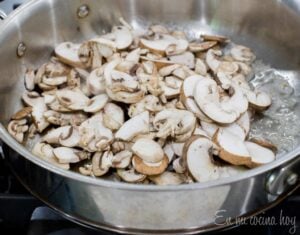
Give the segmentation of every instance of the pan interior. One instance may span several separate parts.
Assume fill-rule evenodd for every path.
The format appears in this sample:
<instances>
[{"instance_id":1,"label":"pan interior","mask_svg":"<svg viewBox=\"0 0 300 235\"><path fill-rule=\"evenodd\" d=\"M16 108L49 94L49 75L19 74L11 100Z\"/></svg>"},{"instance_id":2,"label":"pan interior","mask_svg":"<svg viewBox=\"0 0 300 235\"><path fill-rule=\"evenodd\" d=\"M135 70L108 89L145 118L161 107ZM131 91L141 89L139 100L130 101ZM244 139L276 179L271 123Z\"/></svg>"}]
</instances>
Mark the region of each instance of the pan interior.
<instances>
[{"instance_id":1,"label":"pan interior","mask_svg":"<svg viewBox=\"0 0 300 235\"><path fill-rule=\"evenodd\" d=\"M273 104L269 110L255 118L250 135L268 139L278 146L280 157L296 148L300 141L300 112L299 105L300 85L299 81L300 69L300 33L298 29L300 24L300 14L296 13L296 8L286 4L282 1L267 0L263 2L256 0L241 0L238 5L236 0L194 0L182 1L166 0L162 1L156 0L149 1L145 0L100 0L96 1L88 0L69 0L63 1L50 0L46 1L35 1L31 6L30 13L25 11L15 14L4 27L0 35L1 54L0 61L0 121L6 127L11 115L21 107L21 95L24 90L23 77L26 68L36 68L49 59L54 48L59 42L66 41L78 42L109 31L112 26L118 23L119 16L128 21L135 29L142 30L152 24L162 24L175 29L184 30L190 38L196 38L203 33L209 34L214 33L229 36L233 42L247 46L253 49L258 59L254 67L255 75L251 79L252 85L270 93L273 98ZM84 4L91 10L87 18L77 18L78 7ZM25 56L19 59L16 54L16 48L20 42L24 42L27 48Z\"/></svg>"}]
</instances>

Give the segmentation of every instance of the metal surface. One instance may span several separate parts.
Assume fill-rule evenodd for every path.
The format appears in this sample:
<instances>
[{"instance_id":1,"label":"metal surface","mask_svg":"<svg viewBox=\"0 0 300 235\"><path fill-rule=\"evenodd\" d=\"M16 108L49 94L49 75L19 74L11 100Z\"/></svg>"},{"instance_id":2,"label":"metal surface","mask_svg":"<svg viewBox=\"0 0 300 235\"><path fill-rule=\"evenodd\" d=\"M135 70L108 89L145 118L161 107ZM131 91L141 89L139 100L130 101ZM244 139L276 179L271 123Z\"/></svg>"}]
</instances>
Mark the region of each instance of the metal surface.
<instances>
[{"instance_id":1,"label":"metal surface","mask_svg":"<svg viewBox=\"0 0 300 235\"><path fill-rule=\"evenodd\" d=\"M161 23L183 29L193 38L202 33L215 33L224 34L234 39L234 41L253 48L257 56L277 69L288 72L294 76L293 88L300 94L300 84L298 79L300 60L299 49L300 51L300 31L296 30L300 25L300 15L282 1L268 0L264 1L254 0L189 0L185 1L173 0L96 0L34 0L21 7L8 17L0 28L0 72L0 122L0 136L5 143L4 150L9 162L15 173L28 189L48 204L73 219L93 226L131 233L191 233L221 228L216 223L220 224L228 217L236 217L252 213L277 201L282 193L287 194L298 185L286 188L281 192L274 194L265 189L271 172L279 172L282 167L293 169L294 174L299 172L299 165L294 163L300 151L299 146L272 163L246 172L236 177L200 184L174 186L132 185L87 177L71 172L59 169L35 157L22 146L15 142L6 131L4 127L7 123L11 114L21 107L21 95L24 88L22 76L27 66L36 68L49 59L55 45L62 41L81 41L108 30L117 23L120 16L139 29L153 23ZM78 8L85 3L91 10L86 18L78 18ZM21 41L28 47L25 56L18 58L15 50ZM216 212L223 210L223 217L215 222ZM300 5L295 0L293 4Z\"/></svg>"}]
</instances>

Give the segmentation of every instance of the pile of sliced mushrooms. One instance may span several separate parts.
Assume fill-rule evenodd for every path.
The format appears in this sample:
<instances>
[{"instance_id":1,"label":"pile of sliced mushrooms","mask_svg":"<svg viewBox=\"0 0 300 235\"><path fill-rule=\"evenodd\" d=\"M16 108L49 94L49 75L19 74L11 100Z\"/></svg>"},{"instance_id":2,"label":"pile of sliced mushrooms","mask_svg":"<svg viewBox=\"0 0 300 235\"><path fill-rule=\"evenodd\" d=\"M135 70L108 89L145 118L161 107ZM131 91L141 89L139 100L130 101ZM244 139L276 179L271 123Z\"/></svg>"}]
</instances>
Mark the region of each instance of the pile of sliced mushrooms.
<instances>
[{"instance_id":1,"label":"pile of sliced mushrooms","mask_svg":"<svg viewBox=\"0 0 300 235\"><path fill-rule=\"evenodd\" d=\"M25 84L26 90L22 96L25 107L13 115L8 126L9 133L19 142L24 143L38 135L39 140L32 149L33 154L64 169L75 170L86 176L101 177L132 183L167 185L208 181L231 176L247 169L271 162L275 159L276 147L265 139L249 139L250 123L255 113L265 111L271 104L271 99L268 94L255 89L249 84L247 78L252 74L252 65L256 57L249 48L232 43L228 38L222 36L202 35L197 40L189 41L183 31L172 31L160 25L153 25L143 34L138 33L121 18L119 26L114 26L111 32L78 44L70 42L63 42L56 47L52 59L37 69L28 69L25 75Z\"/></svg>"}]
</instances>

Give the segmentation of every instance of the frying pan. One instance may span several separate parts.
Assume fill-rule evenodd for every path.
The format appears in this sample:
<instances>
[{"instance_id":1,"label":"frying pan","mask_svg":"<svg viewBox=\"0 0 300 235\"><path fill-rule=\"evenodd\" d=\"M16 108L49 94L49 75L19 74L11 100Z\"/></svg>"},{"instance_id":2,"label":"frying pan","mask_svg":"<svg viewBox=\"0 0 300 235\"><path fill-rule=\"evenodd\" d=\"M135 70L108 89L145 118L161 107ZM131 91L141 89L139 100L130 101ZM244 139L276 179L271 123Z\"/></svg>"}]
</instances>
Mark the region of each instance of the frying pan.
<instances>
[{"instance_id":1,"label":"frying pan","mask_svg":"<svg viewBox=\"0 0 300 235\"><path fill-rule=\"evenodd\" d=\"M298 1L252 0L129 0L32 0L19 8L0 24L0 137L3 141L3 149L8 163L16 176L31 193L69 219L88 226L126 233L152 233L169 234L205 232L223 228L229 225L225 220L232 217L231 222L241 216L246 217L262 211L276 204L299 186L298 176L300 167L299 155L300 151L297 122L287 121L288 125L276 129L281 122L275 125L275 133L279 138L279 144L286 141L284 133L295 130L292 137L293 145L281 152L275 161L270 164L250 170L236 176L209 182L175 186L133 185L96 178L87 177L73 172L60 169L35 157L23 146L17 143L8 133L5 128L11 115L21 107L21 95L24 89L23 77L26 67L36 68L49 59L56 44L65 41L79 42L108 30L117 23L121 16L135 28L144 28L151 24L158 23L184 30L191 37L195 37L201 33L214 33L226 35L236 42L253 49L257 57L282 73L291 88L295 103L293 113L295 121L300 116L297 104L300 93L299 73L300 69L300 12L300 5Z\"/></svg>"}]
</instances>

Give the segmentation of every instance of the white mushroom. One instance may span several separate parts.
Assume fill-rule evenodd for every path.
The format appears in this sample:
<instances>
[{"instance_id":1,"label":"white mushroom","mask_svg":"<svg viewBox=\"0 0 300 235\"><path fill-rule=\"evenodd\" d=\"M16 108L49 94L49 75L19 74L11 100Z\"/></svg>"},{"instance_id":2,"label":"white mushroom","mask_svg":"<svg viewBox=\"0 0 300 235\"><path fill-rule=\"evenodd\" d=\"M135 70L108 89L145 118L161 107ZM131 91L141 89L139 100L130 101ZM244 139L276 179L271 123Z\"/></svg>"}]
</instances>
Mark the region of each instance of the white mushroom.
<instances>
[{"instance_id":1,"label":"white mushroom","mask_svg":"<svg viewBox=\"0 0 300 235\"><path fill-rule=\"evenodd\" d=\"M130 165L132 157L132 152L128 150L123 150L114 155L112 159L112 167L122 169L126 168Z\"/></svg>"},{"instance_id":2,"label":"white mushroom","mask_svg":"<svg viewBox=\"0 0 300 235\"><path fill-rule=\"evenodd\" d=\"M207 67L203 60L199 58L197 58L195 64L195 72L200 75L205 76L207 75Z\"/></svg>"},{"instance_id":3,"label":"white mushroom","mask_svg":"<svg viewBox=\"0 0 300 235\"><path fill-rule=\"evenodd\" d=\"M54 125L63 126L70 125L74 126L78 126L88 118L86 114L82 112L67 113L63 113L51 110L49 110L44 113L44 116L48 122Z\"/></svg>"},{"instance_id":4,"label":"white mushroom","mask_svg":"<svg viewBox=\"0 0 300 235\"><path fill-rule=\"evenodd\" d=\"M145 180L147 176L146 175L137 173L134 169L126 170L122 169L118 169L117 172L118 176L124 181L130 183L136 183L141 182Z\"/></svg>"},{"instance_id":5,"label":"white mushroom","mask_svg":"<svg viewBox=\"0 0 300 235\"><path fill-rule=\"evenodd\" d=\"M194 52L199 52L206 51L211 48L217 45L219 43L216 41L206 41L208 42L204 42L196 43L198 42L189 43L189 49L190 51L196 53Z\"/></svg>"},{"instance_id":6,"label":"white mushroom","mask_svg":"<svg viewBox=\"0 0 300 235\"><path fill-rule=\"evenodd\" d=\"M162 161L165 155L164 156L164 152L160 145L156 142L150 139L146 138L140 138L134 143L131 149L132 149L133 153L145 161L151 163L156 163Z\"/></svg>"},{"instance_id":7,"label":"white mushroom","mask_svg":"<svg viewBox=\"0 0 300 235\"><path fill-rule=\"evenodd\" d=\"M146 95L142 100L137 103L133 104L131 104L128 110L128 115L131 117L135 116L145 111L156 112L162 111L163 107L158 97L151 95Z\"/></svg>"},{"instance_id":8,"label":"white mushroom","mask_svg":"<svg viewBox=\"0 0 300 235\"><path fill-rule=\"evenodd\" d=\"M100 95L95 96L89 101L88 106L87 106L82 110L85 112L92 113L96 113L103 109L104 107L107 103L109 99L107 95L106 94L102 94Z\"/></svg>"},{"instance_id":9,"label":"white mushroom","mask_svg":"<svg viewBox=\"0 0 300 235\"><path fill-rule=\"evenodd\" d=\"M75 44L71 42L64 42L60 44L55 48L55 55L58 57L60 61L71 66L83 68L85 67L82 63L78 55L80 53L78 53L80 46L80 44Z\"/></svg>"},{"instance_id":10,"label":"white mushroom","mask_svg":"<svg viewBox=\"0 0 300 235\"><path fill-rule=\"evenodd\" d=\"M245 143L247 150L248 150L251 157L251 163L248 164L249 167L254 167L269 163L275 160L275 155L273 151L256 143L247 141Z\"/></svg>"},{"instance_id":11,"label":"white mushroom","mask_svg":"<svg viewBox=\"0 0 300 235\"><path fill-rule=\"evenodd\" d=\"M255 56L251 50L251 49L244 46L238 45L234 45L230 52L233 58L238 61L245 62L252 62L254 61L256 57Z\"/></svg>"},{"instance_id":12,"label":"white mushroom","mask_svg":"<svg viewBox=\"0 0 300 235\"><path fill-rule=\"evenodd\" d=\"M128 28L124 26L115 26L117 27L113 27L112 32L113 36L114 35L116 46L118 50L122 50L127 48L131 45L133 41L133 37L132 34Z\"/></svg>"},{"instance_id":13,"label":"white mushroom","mask_svg":"<svg viewBox=\"0 0 300 235\"><path fill-rule=\"evenodd\" d=\"M28 131L29 127L28 128L27 120L25 119L21 119L19 120L13 120L8 124L8 128L7 128L10 135L20 143L22 143L24 139L24 134Z\"/></svg>"},{"instance_id":14,"label":"white mushroom","mask_svg":"<svg viewBox=\"0 0 300 235\"><path fill-rule=\"evenodd\" d=\"M166 156L168 157L169 163L172 162L175 155L174 151L173 150L172 145L169 143L167 143L163 148L163 150Z\"/></svg>"},{"instance_id":15,"label":"white mushroom","mask_svg":"<svg viewBox=\"0 0 300 235\"><path fill-rule=\"evenodd\" d=\"M18 120L26 118L30 116L32 112L32 107L25 107L15 113L11 118L13 120Z\"/></svg>"},{"instance_id":16,"label":"white mushroom","mask_svg":"<svg viewBox=\"0 0 300 235\"><path fill-rule=\"evenodd\" d=\"M101 152L97 152L93 155L92 160L92 171L94 176L102 176L106 174L109 170L112 164L112 162L113 154L109 151L107 151L103 153Z\"/></svg>"},{"instance_id":17,"label":"white mushroom","mask_svg":"<svg viewBox=\"0 0 300 235\"><path fill-rule=\"evenodd\" d=\"M175 62L174 63L188 66L190 69L194 69L195 65L195 57L193 53L189 52L184 52L184 53L176 55L173 55L168 57L171 62Z\"/></svg>"},{"instance_id":18,"label":"white mushroom","mask_svg":"<svg viewBox=\"0 0 300 235\"><path fill-rule=\"evenodd\" d=\"M132 159L132 164L135 170L140 173L142 174L149 175L157 175L163 173L166 169L168 165L169 161L167 156L163 156L165 157L159 162L154 163L150 163L145 161L139 157L135 155L134 155Z\"/></svg>"},{"instance_id":19,"label":"white mushroom","mask_svg":"<svg viewBox=\"0 0 300 235\"><path fill-rule=\"evenodd\" d=\"M58 160L55 156L53 152L54 149L48 144L38 142L38 143L35 144L32 150L32 153L36 156L54 165L66 170L69 170L70 166L69 163L60 163Z\"/></svg>"},{"instance_id":20,"label":"white mushroom","mask_svg":"<svg viewBox=\"0 0 300 235\"><path fill-rule=\"evenodd\" d=\"M59 147L52 150L55 156L61 164L76 163L86 159L89 157L89 153L72 148L64 147Z\"/></svg>"},{"instance_id":21,"label":"white mushroom","mask_svg":"<svg viewBox=\"0 0 300 235\"><path fill-rule=\"evenodd\" d=\"M64 139L68 137L72 134L73 130L71 129L74 127L70 126L64 126L54 129L51 130L41 139L45 142L51 144L59 144L59 142L61 138Z\"/></svg>"},{"instance_id":22,"label":"white mushroom","mask_svg":"<svg viewBox=\"0 0 300 235\"><path fill-rule=\"evenodd\" d=\"M82 110L87 107L90 101L90 99L83 94L80 90L76 90L62 89L64 90L60 90L56 91L56 97L57 97L60 104L69 109L74 110Z\"/></svg>"},{"instance_id":23,"label":"white mushroom","mask_svg":"<svg viewBox=\"0 0 300 235\"><path fill-rule=\"evenodd\" d=\"M150 126L149 117L149 113L150 112L146 111L142 113L137 115L125 122L117 132L116 131L115 138L118 139L125 141L129 141L133 139L136 136L140 134L144 134L149 133L149 124Z\"/></svg>"},{"instance_id":24,"label":"white mushroom","mask_svg":"<svg viewBox=\"0 0 300 235\"><path fill-rule=\"evenodd\" d=\"M103 124L108 128L115 131L116 130L120 129L120 128L124 123L124 113L122 109L117 105L113 103L109 103L105 105L103 111Z\"/></svg>"},{"instance_id":25,"label":"white mushroom","mask_svg":"<svg viewBox=\"0 0 300 235\"><path fill-rule=\"evenodd\" d=\"M79 146L81 138L80 134L79 133L78 127L71 127L69 131L68 135L65 136L63 135L59 137L59 142L62 146L67 147L74 147Z\"/></svg>"},{"instance_id":26,"label":"white mushroom","mask_svg":"<svg viewBox=\"0 0 300 235\"><path fill-rule=\"evenodd\" d=\"M185 175L172 172L169 172L167 171L159 175L155 176L149 176L149 179L157 185L179 185L185 182L186 180L186 179Z\"/></svg>"},{"instance_id":27,"label":"white mushroom","mask_svg":"<svg viewBox=\"0 0 300 235\"><path fill-rule=\"evenodd\" d=\"M203 34L199 36L204 40L202 41L216 41L221 43L228 42L229 40L228 38L220 35L211 35Z\"/></svg>"},{"instance_id":28,"label":"white mushroom","mask_svg":"<svg viewBox=\"0 0 300 235\"><path fill-rule=\"evenodd\" d=\"M113 134L111 130L104 126L103 121L103 115L101 112L96 114L82 123L79 127L79 132L81 137L80 146L84 149L90 152L102 151L108 148L109 144L113 141Z\"/></svg>"},{"instance_id":29,"label":"white mushroom","mask_svg":"<svg viewBox=\"0 0 300 235\"><path fill-rule=\"evenodd\" d=\"M25 86L26 89L31 91L34 90L35 86L35 74L34 70L30 69L28 69L25 74L24 80Z\"/></svg>"},{"instance_id":30,"label":"white mushroom","mask_svg":"<svg viewBox=\"0 0 300 235\"><path fill-rule=\"evenodd\" d=\"M87 79L87 86L92 95L97 95L105 93L105 86L104 71L103 67L101 67L96 69L91 72Z\"/></svg>"},{"instance_id":31,"label":"white mushroom","mask_svg":"<svg viewBox=\"0 0 300 235\"><path fill-rule=\"evenodd\" d=\"M197 84L194 91L194 96L197 103L201 110L210 118L216 122L220 123L227 124L231 123L237 120L243 112L244 113L248 108L248 101L238 86L232 86L233 94L232 96L225 99L221 99L222 97L220 96L219 89L215 81L211 79L201 79Z\"/></svg>"}]
</instances>

